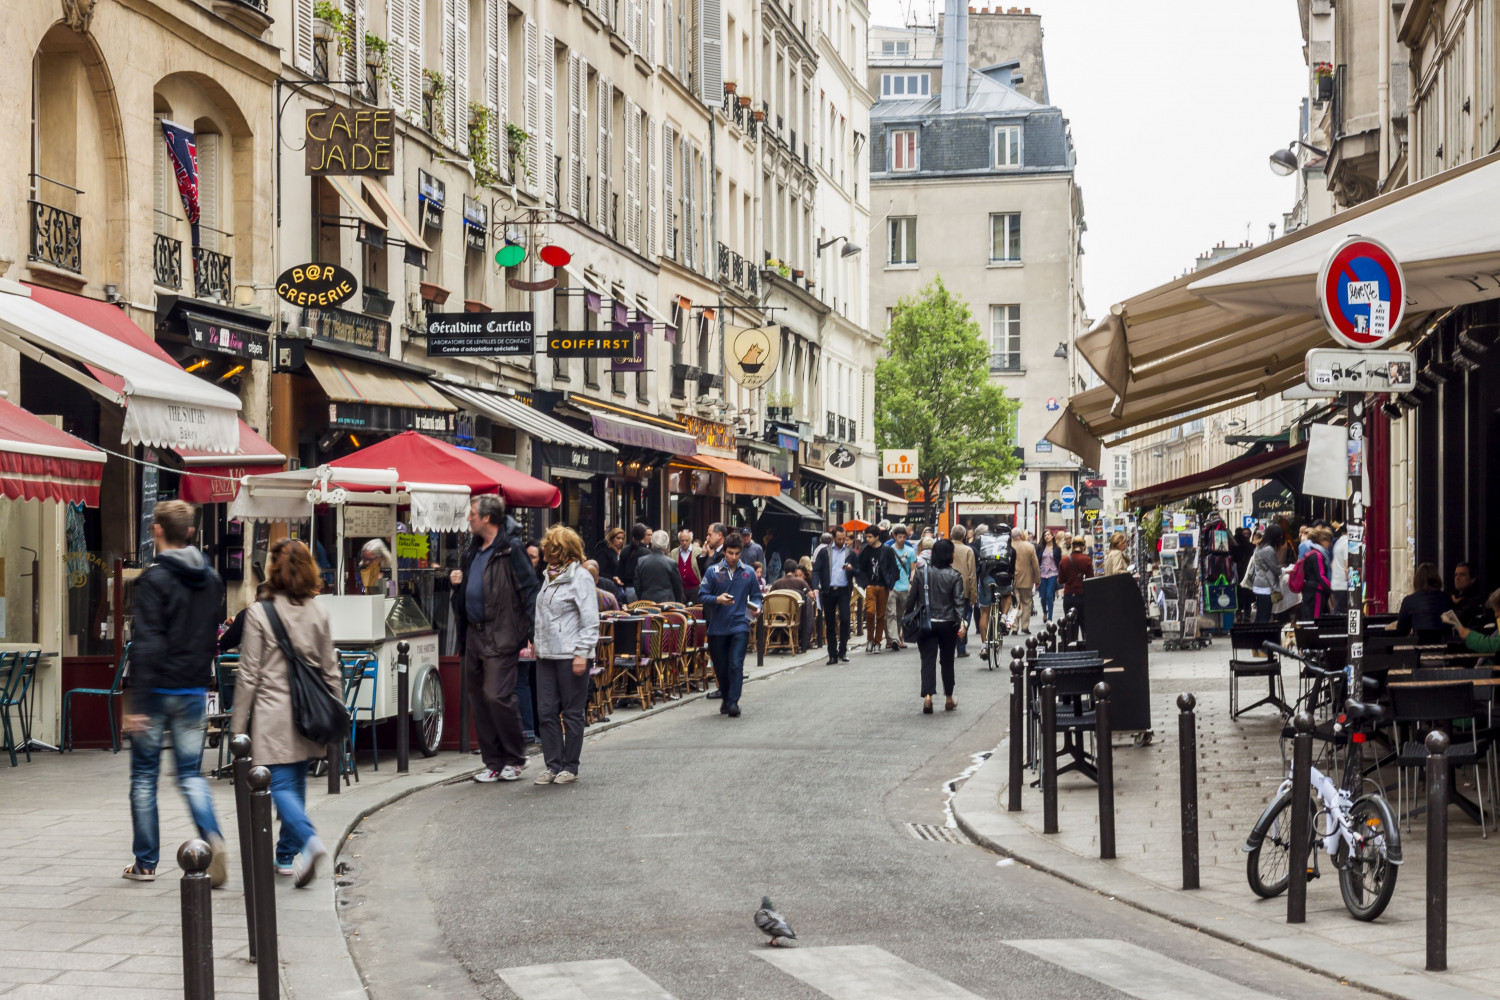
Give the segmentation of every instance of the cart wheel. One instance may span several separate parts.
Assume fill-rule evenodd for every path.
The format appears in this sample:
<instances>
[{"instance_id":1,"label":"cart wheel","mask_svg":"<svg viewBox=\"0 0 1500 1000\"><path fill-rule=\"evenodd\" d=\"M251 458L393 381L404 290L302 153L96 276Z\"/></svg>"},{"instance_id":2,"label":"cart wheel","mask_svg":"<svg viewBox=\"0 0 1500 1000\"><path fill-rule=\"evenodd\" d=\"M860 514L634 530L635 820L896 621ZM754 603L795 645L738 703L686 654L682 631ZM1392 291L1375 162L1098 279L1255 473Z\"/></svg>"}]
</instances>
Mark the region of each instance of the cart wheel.
<instances>
[{"instance_id":1,"label":"cart wheel","mask_svg":"<svg viewBox=\"0 0 1500 1000\"><path fill-rule=\"evenodd\" d=\"M1148 730L1135 733L1133 737L1133 742L1136 747L1142 747L1150 745L1153 741L1154 735L1153 731Z\"/></svg>"},{"instance_id":2,"label":"cart wheel","mask_svg":"<svg viewBox=\"0 0 1500 1000\"><path fill-rule=\"evenodd\" d=\"M444 698L440 675L437 670L429 670L420 681L417 693L413 722L415 733L415 743L424 758L436 756L441 744L444 731Z\"/></svg>"}]
</instances>

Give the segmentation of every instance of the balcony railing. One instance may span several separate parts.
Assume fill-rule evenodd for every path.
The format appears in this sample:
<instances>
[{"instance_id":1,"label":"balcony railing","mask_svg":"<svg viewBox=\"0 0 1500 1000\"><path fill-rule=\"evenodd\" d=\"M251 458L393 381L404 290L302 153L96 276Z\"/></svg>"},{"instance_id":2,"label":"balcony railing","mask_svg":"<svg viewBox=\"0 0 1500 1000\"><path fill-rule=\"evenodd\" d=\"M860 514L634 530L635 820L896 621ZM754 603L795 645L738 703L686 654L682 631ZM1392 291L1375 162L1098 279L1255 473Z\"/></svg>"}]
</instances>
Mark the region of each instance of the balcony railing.
<instances>
[{"instance_id":1,"label":"balcony railing","mask_svg":"<svg viewBox=\"0 0 1500 1000\"><path fill-rule=\"evenodd\" d=\"M231 257L202 247L194 247L192 253L194 263L195 289L195 296L204 299L228 300L231 292Z\"/></svg>"},{"instance_id":2,"label":"balcony railing","mask_svg":"<svg viewBox=\"0 0 1500 1000\"><path fill-rule=\"evenodd\" d=\"M77 216L41 202L29 201L32 222L29 259L81 274L81 219Z\"/></svg>"},{"instance_id":3,"label":"balcony railing","mask_svg":"<svg viewBox=\"0 0 1500 1000\"><path fill-rule=\"evenodd\" d=\"M155 284L174 289L180 289L182 281L182 264L181 241L157 232L154 236L153 251L153 275Z\"/></svg>"},{"instance_id":4,"label":"balcony railing","mask_svg":"<svg viewBox=\"0 0 1500 1000\"><path fill-rule=\"evenodd\" d=\"M751 262L723 244L718 243L718 278L721 284L728 285L747 295L754 296L758 294L757 268Z\"/></svg>"},{"instance_id":5,"label":"balcony railing","mask_svg":"<svg viewBox=\"0 0 1500 1000\"><path fill-rule=\"evenodd\" d=\"M989 356L989 371L994 372L1018 372L1022 370L1021 359L1019 353L996 353Z\"/></svg>"}]
</instances>

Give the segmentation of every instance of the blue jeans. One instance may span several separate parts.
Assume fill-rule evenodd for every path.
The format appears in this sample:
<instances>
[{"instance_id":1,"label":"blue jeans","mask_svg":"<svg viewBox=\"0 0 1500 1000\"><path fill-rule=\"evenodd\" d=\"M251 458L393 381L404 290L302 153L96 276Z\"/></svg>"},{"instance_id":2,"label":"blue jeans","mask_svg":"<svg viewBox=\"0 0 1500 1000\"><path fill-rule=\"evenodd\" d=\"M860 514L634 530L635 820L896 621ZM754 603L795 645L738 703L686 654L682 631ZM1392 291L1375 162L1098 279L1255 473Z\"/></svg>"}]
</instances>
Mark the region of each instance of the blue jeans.
<instances>
[{"instance_id":1,"label":"blue jeans","mask_svg":"<svg viewBox=\"0 0 1500 1000\"><path fill-rule=\"evenodd\" d=\"M743 684L743 663L749 637L748 630L724 635L708 635L709 649L719 689L722 693L721 712L738 706Z\"/></svg>"},{"instance_id":2,"label":"blue jeans","mask_svg":"<svg viewBox=\"0 0 1500 1000\"><path fill-rule=\"evenodd\" d=\"M317 832L306 814L306 779L308 767L306 762L270 764L271 777L270 792L281 822L281 829L275 848L275 860L278 865L287 866Z\"/></svg>"},{"instance_id":3,"label":"blue jeans","mask_svg":"<svg viewBox=\"0 0 1500 1000\"><path fill-rule=\"evenodd\" d=\"M133 851L138 867L155 871L160 857L160 843L157 792L164 734L170 729L177 782L186 800L200 838L221 837L220 828L213 811L212 797L209 784L199 772L206 734L205 697L201 695L166 695L154 693L132 696L132 711L148 717L146 729L131 734L131 775L130 798L133 832Z\"/></svg>"},{"instance_id":4,"label":"blue jeans","mask_svg":"<svg viewBox=\"0 0 1500 1000\"><path fill-rule=\"evenodd\" d=\"M522 723L523 736L529 739L536 737L537 729L533 706L531 677L535 674L536 667L534 663L523 663L519 664L515 689Z\"/></svg>"},{"instance_id":5,"label":"blue jeans","mask_svg":"<svg viewBox=\"0 0 1500 1000\"><path fill-rule=\"evenodd\" d=\"M1058 576L1040 577L1038 589L1043 613L1044 621L1051 621L1053 617L1054 605L1058 582Z\"/></svg>"}]
</instances>

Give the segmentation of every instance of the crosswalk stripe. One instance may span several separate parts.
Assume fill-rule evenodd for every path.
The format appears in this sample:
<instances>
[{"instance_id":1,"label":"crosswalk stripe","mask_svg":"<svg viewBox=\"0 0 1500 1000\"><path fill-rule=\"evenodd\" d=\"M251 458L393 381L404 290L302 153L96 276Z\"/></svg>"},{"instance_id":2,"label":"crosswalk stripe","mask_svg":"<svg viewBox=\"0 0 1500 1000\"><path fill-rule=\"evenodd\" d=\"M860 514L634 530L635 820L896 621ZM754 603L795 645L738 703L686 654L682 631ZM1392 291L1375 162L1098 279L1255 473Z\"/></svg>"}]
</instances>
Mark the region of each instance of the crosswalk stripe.
<instances>
[{"instance_id":1,"label":"crosswalk stripe","mask_svg":"<svg viewBox=\"0 0 1500 1000\"><path fill-rule=\"evenodd\" d=\"M1158 953L1124 941L1108 939L1035 939L1008 941L1004 943L1142 1000L1202 1000L1205 996L1218 1000L1272 1000L1271 995L1240 985L1216 975L1181 963Z\"/></svg>"},{"instance_id":2,"label":"crosswalk stripe","mask_svg":"<svg viewBox=\"0 0 1500 1000\"><path fill-rule=\"evenodd\" d=\"M537 965L497 970L498 974L510 989L524 1000L674 1000L671 994L624 959L613 959Z\"/></svg>"},{"instance_id":3,"label":"crosswalk stripe","mask_svg":"<svg viewBox=\"0 0 1500 1000\"><path fill-rule=\"evenodd\" d=\"M925 1000L982 1000L978 996L875 946L830 946L829 947L768 949L754 953L771 964L835 1000L890 1000L897 997Z\"/></svg>"}]
</instances>

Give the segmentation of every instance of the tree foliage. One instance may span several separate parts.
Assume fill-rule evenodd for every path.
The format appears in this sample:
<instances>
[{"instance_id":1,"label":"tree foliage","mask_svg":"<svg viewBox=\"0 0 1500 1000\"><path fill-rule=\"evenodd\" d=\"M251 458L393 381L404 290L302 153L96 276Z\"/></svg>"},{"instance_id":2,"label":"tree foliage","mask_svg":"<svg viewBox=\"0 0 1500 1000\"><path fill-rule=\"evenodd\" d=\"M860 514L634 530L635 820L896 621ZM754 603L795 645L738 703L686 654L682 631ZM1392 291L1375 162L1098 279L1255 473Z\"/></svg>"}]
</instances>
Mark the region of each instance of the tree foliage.
<instances>
[{"instance_id":1,"label":"tree foliage","mask_svg":"<svg viewBox=\"0 0 1500 1000\"><path fill-rule=\"evenodd\" d=\"M878 362L875 374L875 431L881 448L917 448L919 460L919 483L928 497L935 499L942 479L948 476L951 494L968 494L994 501L1019 470L1020 462L1014 455L1015 429L1019 403L989 379L988 347L966 303L952 295L938 276L916 296L899 301L884 345L890 354Z\"/></svg>"}]
</instances>

